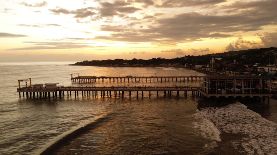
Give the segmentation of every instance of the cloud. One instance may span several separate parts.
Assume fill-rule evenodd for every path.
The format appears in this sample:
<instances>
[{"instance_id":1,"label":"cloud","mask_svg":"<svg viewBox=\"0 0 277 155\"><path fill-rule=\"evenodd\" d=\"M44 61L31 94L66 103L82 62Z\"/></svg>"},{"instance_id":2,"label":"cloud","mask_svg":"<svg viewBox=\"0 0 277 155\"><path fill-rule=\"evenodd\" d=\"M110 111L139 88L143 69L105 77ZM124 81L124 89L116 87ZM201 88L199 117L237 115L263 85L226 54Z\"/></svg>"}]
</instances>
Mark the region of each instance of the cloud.
<instances>
[{"instance_id":1,"label":"cloud","mask_svg":"<svg viewBox=\"0 0 277 155\"><path fill-rule=\"evenodd\" d=\"M243 50L255 48L259 48L262 47L262 44L254 41L245 40L241 37L239 38L235 41L231 43L228 46L227 44L226 51L234 51Z\"/></svg>"},{"instance_id":2,"label":"cloud","mask_svg":"<svg viewBox=\"0 0 277 155\"><path fill-rule=\"evenodd\" d=\"M181 49L174 49L170 50L165 50L160 52L165 53L173 53L178 56L182 56L185 55L185 51Z\"/></svg>"},{"instance_id":3,"label":"cloud","mask_svg":"<svg viewBox=\"0 0 277 155\"><path fill-rule=\"evenodd\" d=\"M146 52L142 51L144 52L129 52L130 55L139 55L146 54Z\"/></svg>"},{"instance_id":4,"label":"cloud","mask_svg":"<svg viewBox=\"0 0 277 155\"><path fill-rule=\"evenodd\" d=\"M187 54L192 55L202 55L207 54L211 51L210 50L209 48L199 48L197 49L194 48L185 50L181 49L174 49L162 51L160 52L165 53L173 53L177 56L180 56L189 55Z\"/></svg>"},{"instance_id":5,"label":"cloud","mask_svg":"<svg viewBox=\"0 0 277 155\"><path fill-rule=\"evenodd\" d=\"M262 44L266 47L277 47L277 32L273 33L266 33L262 35L260 35L260 40L261 38Z\"/></svg>"},{"instance_id":6,"label":"cloud","mask_svg":"<svg viewBox=\"0 0 277 155\"><path fill-rule=\"evenodd\" d=\"M203 55L207 54L211 52L209 48L197 48L199 49L191 48L193 49L188 49L189 53L191 53L193 55Z\"/></svg>"},{"instance_id":7,"label":"cloud","mask_svg":"<svg viewBox=\"0 0 277 155\"><path fill-rule=\"evenodd\" d=\"M127 2L133 2L145 4L143 5L147 7L148 6L156 5L155 4L154 0L127 0Z\"/></svg>"},{"instance_id":8,"label":"cloud","mask_svg":"<svg viewBox=\"0 0 277 155\"><path fill-rule=\"evenodd\" d=\"M246 14L224 15L208 15L197 13L184 13L171 18L163 19L159 20L159 27L153 27L150 31L155 31L159 33L161 37L164 37L174 39L196 39L212 37L224 37L228 36L228 33L233 32L244 32L260 30L264 26L270 24L274 21L276 17L272 17L270 18L264 19L265 16L257 16L257 14Z\"/></svg>"},{"instance_id":9,"label":"cloud","mask_svg":"<svg viewBox=\"0 0 277 155\"><path fill-rule=\"evenodd\" d=\"M46 24L46 26L50 26L59 27L62 25L56 24Z\"/></svg>"},{"instance_id":10,"label":"cloud","mask_svg":"<svg viewBox=\"0 0 277 155\"><path fill-rule=\"evenodd\" d=\"M47 2L45 1L41 2L32 4L24 2L20 3L23 5L27 7L42 7L47 5Z\"/></svg>"},{"instance_id":11,"label":"cloud","mask_svg":"<svg viewBox=\"0 0 277 155\"><path fill-rule=\"evenodd\" d=\"M41 25L37 25L23 24L19 24L16 26L27 27L43 27Z\"/></svg>"},{"instance_id":12,"label":"cloud","mask_svg":"<svg viewBox=\"0 0 277 155\"><path fill-rule=\"evenodd\" d=\"M22 37L26 37L26 35L17 34L5 33L0 32L0 38L11 38Z\"/></svg>"},{"instance_id":13,"label":"cloud","mask_svg":"<svg viewBox=\"0 0 277 155\"><path fill-rule=\"evenodd\" d=\"M73 14L75 18L84 18L96 15L94 8L90 7L86 8L83 8L75 10L69 10L62 8L51 9L50 11L51 11L56 14Z\"/></svg>"},{"instance_id":14,"label":"cloud","mask_svg":"<svg viewBox=\"0 0 277 155\"><path fill-rule=\"evenodd\" d=\"M141 10L142 9L135 7L129 5L132 4L127 2L121 1L116 1L113 3L106 2L100 3L101 8L100 6L100 11L101 17L109 17L117 15L120 15L128 13L133 13L139 10Z\"/></svg>"},{"instance_id":15,"label":"cloud","mask_svg":"<svg viewBox=\"0 0 277 155\"><path fill-rule=\"evenodd\" d=\"M223 10L234 9L238 9L230 13L218 14L208 14L193 12L183 13L167 18L152 18L151 22L145 22L145 20L141 20L141 22L137 22L129 23L129 25L113 25L103 26L101 30L111 32L110 36L99 36L98 39L106 39L119 41L140 42L146 42L150 41L157 42L165 41L172 42L184 42L198 40L205 38L224 38L238 35L239 34L247 32L253 32L262 30L265 26L277 24L277 12L274 6L277 6L277 1L269 0L265 1L257 1L234 3L231 5L217 7ZM220 1L211 1L215 3ZM112 10L110 13L114 14Z\"/></svg>"},{"instance_id":16,"label":"cloud","mask_svg":"<svg viewBox=\"0 0 277 155\"><path fill-rule=\"evenodd\" d=\"M51 26L55 27L59 27L62 25L56 24L38 24L40 25L36 24L19 24L16 26L27 27L35 27L39 28L43 27L47 27Z\"/></svg>"},{"instance_id":17,"label":"cloud","mask_svg":"<svg viewBox=\"0 0 277 155\"><path fill-rule=\"evenodd\" d=\"M113 32L111 36L99 37L97 38L127 41L173 41L188 40L186 41L197 40L203 38L218 38L227 37L231 36L230 32L243 31L256 30L260 27L250 27L248 22L246 21L242 23L238 17L234 15L230 16L224 16L204 15L197 13L184 13L171 18L166 18L157 20L153 26L143 27L132 29L132 27L124 26L103 26L102 29L104 31L109 31ZM221 22L225 20L227 22Z\"/></svg>"},{"instance_id":18,"label":"cloud","mask_svg":"<svg viewBox=\"0 0 277 155\"><path fill-rule=\"evenodd\" d=\"M225 0L163 0L159 1L155 0L129 0L126 2L132 2L141 3L145 5L143 6L153 6L163 8L168 8L183 7L200 6L204 7L205 6L213 6L227 1Z\"/></svg>"},{"instance_id":19,"label":"cloud","mask_svg":"<svg viewBox=\"0 0 277 155\"><path fill-rule=\"evenodd\" d=\"M4 8L4 9L0 11L0 13L9 13L13 10L9 8Z\"/></svg>"},{"instance_id":20,"label":"cloud","mask_svg":"<svg viewBox=\"0 0 277 155\"><path fill-rule=\"evenodd\" d=\"M208 5L210 6L221 3L226 2L226 0L163 0L161 4L157 4L157 6L162 7L170 8L175 7L181 7L198 6L208 6Z\"/></svg>"},{"instance_id":21,"label":"cloud","mask_svg":"<svg viewBox=\"0 0 277 155\"><path fill-rule=\"evenodd\" d=\"M20 48L16 48L10 49L8 50L15 51L19 51L36 50L42 50L59 49L70 49L83 48L92 47L87 44L82 43L66 42L26 42L24 43L32 44L32 46Z\"/></svg>"},{"instance_id":22,"label":"cloud","mask_svg":"<svg viewBox=\"0 0 277 155\"><path fill-rule=\"evenodd\" d=\"M274 33L268 33L258 34L259 39L260 37L261 42L253 41L246 40L241 37L239 38L235 41L226 46L226 51L235 51L249 49L257 48L268 47L277 47L277 34L276 32Z\"/></svg>"}]
</instances>

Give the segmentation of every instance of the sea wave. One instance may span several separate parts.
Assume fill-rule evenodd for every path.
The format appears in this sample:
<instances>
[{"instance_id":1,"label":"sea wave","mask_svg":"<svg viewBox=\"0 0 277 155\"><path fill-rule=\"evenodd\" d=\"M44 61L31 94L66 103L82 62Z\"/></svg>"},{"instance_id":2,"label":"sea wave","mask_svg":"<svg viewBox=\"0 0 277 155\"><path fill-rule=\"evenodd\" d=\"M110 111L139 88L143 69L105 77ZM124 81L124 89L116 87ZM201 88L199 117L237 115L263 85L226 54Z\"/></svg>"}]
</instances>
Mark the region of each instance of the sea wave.
<instances>
[{"instance_id":1,"label":"sea wave","mask_svg":"<svg viewBox=\"0 0 277 155\"><path fill-rule=\"evenodd\" d=\"M212 122L219 131L223 133L238 135L244 135L239 139L233 140L232 143L233 147L242 153L251 155L254 154L277 154L277 124L266 119L261 116L253 111L246 108L246 106L240 103L236 103L224 107L218 108L207 108L196 113L194 117L202 118L210 121L206 121L208 125L204 126L203 125L204 131L206 126L209 132L209 126L213 126L210 123Z\"/></svg>"},{"instance_id":2,"label":"sea wave","mask_svg":"<svg viewBox=\"0 0 277 155\"><path fill-rule=\"evenodd\" d=\"M97 125L110 119L112 114L113 113L109 113L107 114L103 114L92 119L82 123L78 126L72 129L57 137L40 150L35 151L35 155L36 154L44 155L51 154L55 151L61 147L69 141L75 138L85 132L93 128L97 127Z\"/></svg>"},{"instance_id":3,"label":"sea wave","mask_svg":"<svg viewBox=\"0 0 277 155\"><path fill-rule=\"evenodd\" d=\"M195 114L194 117L196 121L196 122L193 123L193 127L196 129L197 129L199 135L200 133L201 137L203 137L209 140L211 141L205 145L205 148L209 150L211 150L217 147L219 142L221 141L220 134L221 134L220 132L214 124L208 119L207 119L201 115L200 116L199 112Z\"/></svg>"}]
</instances>

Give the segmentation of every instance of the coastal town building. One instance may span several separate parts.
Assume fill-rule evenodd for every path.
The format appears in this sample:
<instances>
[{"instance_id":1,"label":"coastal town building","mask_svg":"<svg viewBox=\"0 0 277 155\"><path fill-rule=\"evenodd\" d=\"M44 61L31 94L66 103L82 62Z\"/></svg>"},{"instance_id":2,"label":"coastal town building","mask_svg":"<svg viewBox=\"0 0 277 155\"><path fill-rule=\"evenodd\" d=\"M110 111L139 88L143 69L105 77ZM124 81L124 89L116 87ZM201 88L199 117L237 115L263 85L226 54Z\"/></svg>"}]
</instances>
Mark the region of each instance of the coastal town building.
<instances>
[{"instance_id":1,"label":"coastal town building","mask_svg":"<svg viewBox=\"0 0 277 155\"><path fill-rule=\"evenodd\" d=\"M208 76L204 77L204 81L200 90L202 95L206 97L267 97L271 96L271 80L263 77L258 76L232 75L234 76L228 75L206 75Z\"/></svg>"}]
</instances>

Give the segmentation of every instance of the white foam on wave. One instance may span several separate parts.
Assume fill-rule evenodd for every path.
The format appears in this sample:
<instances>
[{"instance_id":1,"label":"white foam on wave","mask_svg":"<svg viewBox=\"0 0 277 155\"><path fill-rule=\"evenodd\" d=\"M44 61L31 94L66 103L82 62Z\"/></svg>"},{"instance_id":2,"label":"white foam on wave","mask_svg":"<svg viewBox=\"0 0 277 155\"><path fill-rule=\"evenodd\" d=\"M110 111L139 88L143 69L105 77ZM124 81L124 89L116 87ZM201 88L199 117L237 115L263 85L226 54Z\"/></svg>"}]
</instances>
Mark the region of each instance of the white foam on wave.
<instances>
[{"instance_id":1,"label":"white foam on wave","mask_svg":"<svg viewBox=\"0 0 277 155\"><path fill-rule=\"evenodd\" d=\"M198 121L193 123L194 127L195 128L199 130L201 135L204 137L214 141L221 141L220 136L220 132L213 123L209 120L205 118L200 115L196 115L198 114L194 115L197 120Z\"/></svg>"},{"instance_id":2,"label":"white foam on wave","mask_svg":"<svg viewBox=\"0 0 277 155\"><path fill-rule=\"evenodd\" d=\"M235 103L237 104L232 104L224 107L218 108L209 108L202 110L195 114L196 117L201 117L209 120L222 132L226 133L244 135L242 139L238 140L232 142L234 148L238 148L242 149L242 153L251 154L249 155L256 154L277 154L277 124L266 119L262 117L257 113L249 109L244 105L240 103Z\"/></svg>"}]
</instances>

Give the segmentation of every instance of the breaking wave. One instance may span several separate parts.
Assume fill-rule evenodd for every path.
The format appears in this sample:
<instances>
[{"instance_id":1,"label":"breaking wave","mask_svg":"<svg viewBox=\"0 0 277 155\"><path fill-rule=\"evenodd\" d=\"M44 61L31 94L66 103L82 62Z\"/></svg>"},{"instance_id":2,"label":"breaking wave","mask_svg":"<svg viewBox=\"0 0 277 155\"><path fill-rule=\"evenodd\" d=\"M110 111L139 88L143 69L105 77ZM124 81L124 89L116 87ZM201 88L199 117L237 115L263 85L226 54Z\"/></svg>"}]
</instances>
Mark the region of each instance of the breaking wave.
<instances>
[{"instance_id":1,"label":"breaking wave","mask_svg":"<svg viewBox=\"0 0 277 155\"><path fill-rule=\"evenodd\" d=\"M44 155L51 154L68 142L77 137L83 133L92 129L96 127L103 122L104 122L110 119L112 114L111 113L109 114L105 114L96 117L91 120L87 120L89 121L83 123L75 128L61 135L54 139L51 143L47 144L44 148L36 152L39 154Z\"/></svg>"},{"instance_id":2,"label":"breaking wave","mask_svg":"<svg viewBox=\"0 0 277 155\"><path fill-rule=\"evenodd\" d=\"M246 106L240 103L236 103L224 107L218 108L210 108L204 109L196 113L195 116L197 118L201 118L205 122L199 127L203 129L203 134L208 137L213 137L216 141L220 140L220 137L216 137L223 133L237 135L244 135L237 139L231 141L232 146L237 150L242 153L251 155L254 154L277 154L277 124L266 119L261 116L253 111L246 108ZM217 130L213 128L216 126Z\"/></svg>"}]
</instances>

